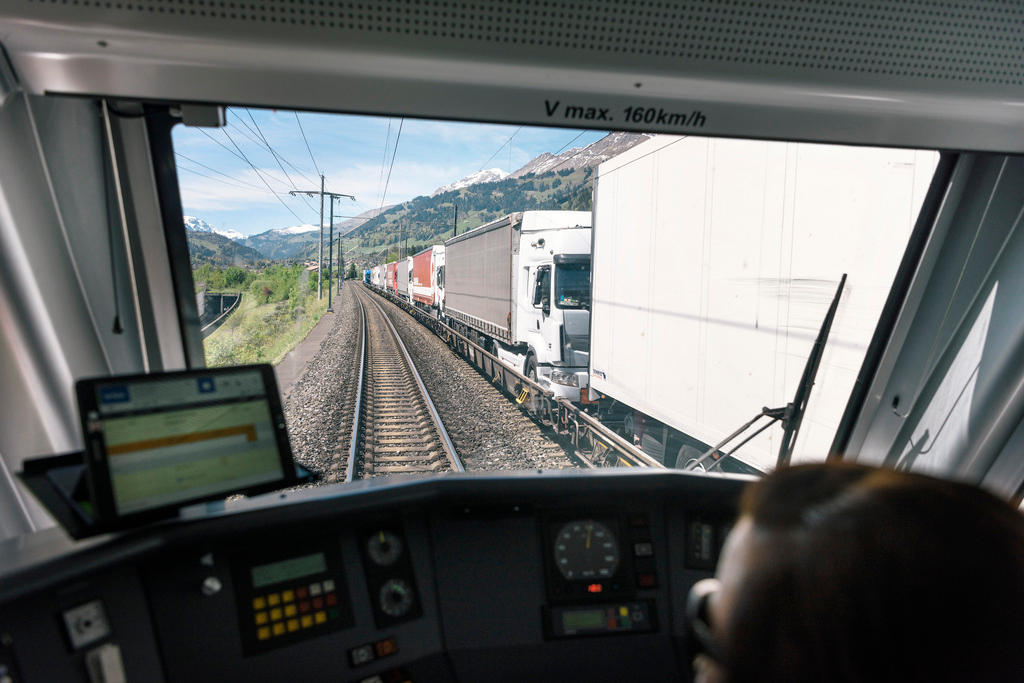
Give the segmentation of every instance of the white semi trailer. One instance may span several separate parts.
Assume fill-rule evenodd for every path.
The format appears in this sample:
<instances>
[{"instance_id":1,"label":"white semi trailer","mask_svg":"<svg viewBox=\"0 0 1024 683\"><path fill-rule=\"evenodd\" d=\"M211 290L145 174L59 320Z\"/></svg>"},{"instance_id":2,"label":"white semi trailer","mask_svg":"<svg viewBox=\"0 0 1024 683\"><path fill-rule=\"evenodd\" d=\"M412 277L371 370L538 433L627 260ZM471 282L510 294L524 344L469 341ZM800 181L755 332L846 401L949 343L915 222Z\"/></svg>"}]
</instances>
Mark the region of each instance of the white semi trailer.
<instances>
[{"instance_id":1,"label":"white semi trailer","mask_svg":"<svg viewBox=\"0 0 1024 683\"><path fill-rule=\"evenodd\" d=\"M579 401L581 387L586 387L589 343L591 212L567 211L529 211L510 214L445 241L445 269L444 316L456 326L480 342L507 365L527 375L558 396Z\"/></svg>"},{"instance_id":2,"label":"white semi trailer","mask_svg":"<svg viewBox=\"0 0 1024 683\"><path fill-rule=\"evenodd\" d=\"M841 147L811 144L657 136L600 165L595 186L590 378L588 397L598 400L603 416L620 424L625 435L667 466L684 467L767 407L782 407L792 401L814 341L844 272L848 277L793 453L793 461L824 458L843 412L938 159L938 154L911 150ZM768 470L774 466L783 430L773 425L736 452L740 462L729 459L720 465L728 471Z\"/></svg>"}]
</instances>

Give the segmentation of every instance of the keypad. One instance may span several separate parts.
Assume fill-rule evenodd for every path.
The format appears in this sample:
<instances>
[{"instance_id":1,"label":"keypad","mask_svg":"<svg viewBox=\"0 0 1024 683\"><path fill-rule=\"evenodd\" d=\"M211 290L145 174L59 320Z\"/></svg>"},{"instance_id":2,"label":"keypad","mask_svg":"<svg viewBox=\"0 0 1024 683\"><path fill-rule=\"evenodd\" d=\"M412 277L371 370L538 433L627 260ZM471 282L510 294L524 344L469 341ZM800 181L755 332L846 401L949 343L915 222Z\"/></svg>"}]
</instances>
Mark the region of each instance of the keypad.
<instances>
[{"instance_id":1,"label":"keypad","mask_svg":"<svg viewBox=\"0 0 1024 683\"><path fill-rule=\"evenodd\" d=\"M266 641L282 635L300 632L327 624L340 618L338 606L339 600L334 579L295 586L275 592L257 596L252 599L252 617L258 641Z\"/></svg>"}]
</instances>

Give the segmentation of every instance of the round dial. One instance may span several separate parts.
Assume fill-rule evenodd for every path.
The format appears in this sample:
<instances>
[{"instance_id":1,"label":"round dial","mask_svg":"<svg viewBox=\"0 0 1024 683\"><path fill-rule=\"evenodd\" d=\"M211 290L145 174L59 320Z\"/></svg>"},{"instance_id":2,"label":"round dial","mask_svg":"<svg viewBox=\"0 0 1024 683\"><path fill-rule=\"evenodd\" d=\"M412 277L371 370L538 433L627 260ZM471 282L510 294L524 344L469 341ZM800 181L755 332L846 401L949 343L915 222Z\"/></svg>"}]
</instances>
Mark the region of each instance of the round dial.
<instances>
[{"instance_id":1,"label":"round dial","mask_svg":"<svg viewBox=\"0 0 1024 683\"><path fill-rule=\"evenodd\" d=\"M381 530L370 535L367 542L367 551L369 556L376 565L383 566L389 566L399 559L402 553L403 547L401 538L395 534L389 531Z\"/></svg>"},{"instance_id":2,"label":"round dial","mask_svg":"<svg viewBox=\"0 0 1024 683\"><path fill-rule=\"evenodd\" d=\"M390 616L396 618L402 617L409 612L413 604L413 595L411 587L404 580L393 578L383 584L379 592L379 604L381 611Z\"/></svg>"},{"instance_id":3,"label":"round dial","mask_svg":"<svg viewBox=\"0 0 1024 683\"><path fill-rule=\"evenodd\" d=\"M570 521L559 529L554 542L554 553L555 563L564 578L572 580L605 579L613 576L618 568L619 560L619 551L618 542L613 532L604 524L592 519Z\"/></svg>"}]
</instances>

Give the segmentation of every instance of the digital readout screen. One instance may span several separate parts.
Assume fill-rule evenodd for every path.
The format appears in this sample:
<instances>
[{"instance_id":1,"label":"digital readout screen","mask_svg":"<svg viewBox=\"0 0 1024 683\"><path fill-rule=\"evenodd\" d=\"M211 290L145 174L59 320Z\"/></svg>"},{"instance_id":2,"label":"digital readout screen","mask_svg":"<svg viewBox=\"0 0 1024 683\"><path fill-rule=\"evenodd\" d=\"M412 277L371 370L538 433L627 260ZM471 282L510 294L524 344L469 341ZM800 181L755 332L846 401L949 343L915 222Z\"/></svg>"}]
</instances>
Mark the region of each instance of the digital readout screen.
<instances>
[{"instance_id":1,"label":"digital readout screen","mask_svg":"<svg viewBox=\"0 0 1024 683\"><path fill-rule=\"evenodd\" d=\"M326 559L324 553L315 553L280 561L256 566L251 569L253 587L258 588L315 574L326 572Z\"/></svg>"},{"instance_id":2,"label":"digital readout screen","mask_svg":"<svg viewBox=\"0 0 1024 683\"><path fill-rule=\"evenodd\" d=\"M570 633L581 630L592 629L600 629L606 627L605 611L602 609L589 609L585 610L567 610L562 613L562 625L565 632Z\"/></svg>"}]
</instances>

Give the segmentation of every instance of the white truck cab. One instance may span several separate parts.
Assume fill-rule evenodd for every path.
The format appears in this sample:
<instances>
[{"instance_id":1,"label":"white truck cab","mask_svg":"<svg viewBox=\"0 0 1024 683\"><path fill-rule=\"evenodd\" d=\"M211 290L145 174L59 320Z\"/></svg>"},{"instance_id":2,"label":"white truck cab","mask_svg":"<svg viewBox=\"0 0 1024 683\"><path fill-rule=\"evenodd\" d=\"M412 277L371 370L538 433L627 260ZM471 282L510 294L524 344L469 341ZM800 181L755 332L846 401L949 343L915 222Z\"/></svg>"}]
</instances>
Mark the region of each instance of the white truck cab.
<instances>
[{"instance_id":1,"label":"white truck cab","mask_svg":"<svg viewBox=\"0 0 1024 683\"><path fill-rule=\"evenodd\" d=\"M591 233L589 212L524 212L520 237L514 338L520 342L514 365L529 376L534 371L540 384L557 395L573 401L579 401L580 389L587 386L589 355Z\"/></svg>"}]
</instances>

